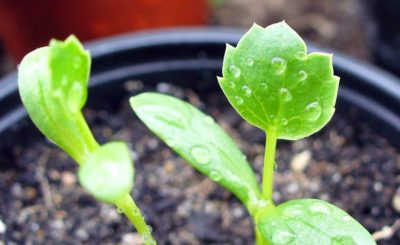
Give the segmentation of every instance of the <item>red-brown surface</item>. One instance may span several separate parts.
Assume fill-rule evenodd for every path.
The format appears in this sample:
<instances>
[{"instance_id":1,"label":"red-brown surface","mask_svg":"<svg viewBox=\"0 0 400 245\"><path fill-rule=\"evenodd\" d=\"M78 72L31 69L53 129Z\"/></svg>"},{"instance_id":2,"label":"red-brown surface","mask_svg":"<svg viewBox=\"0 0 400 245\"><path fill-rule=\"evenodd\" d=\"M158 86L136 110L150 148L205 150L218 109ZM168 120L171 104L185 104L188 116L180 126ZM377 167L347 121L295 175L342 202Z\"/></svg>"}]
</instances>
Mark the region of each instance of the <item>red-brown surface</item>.
<instances>
[{"instance_id":1,"label":"red-brown surface","mask_svg":"<svg viewBox=\"0 0 400 245\"><path fill-rule=\"evenodd\" d=\"M190 25L201 25L206 23L208 13L207 0L110 0L92 1L70 0L66 1L42 0L38 1L24 0L0 0L0 38L3 39L9 52L16 61L20 60L26 53L38 47L46 45L52 37L63 39L72 33L82 40L88 40L109 35L137 30L164 27Z\"/></svg>"}]
</instances>

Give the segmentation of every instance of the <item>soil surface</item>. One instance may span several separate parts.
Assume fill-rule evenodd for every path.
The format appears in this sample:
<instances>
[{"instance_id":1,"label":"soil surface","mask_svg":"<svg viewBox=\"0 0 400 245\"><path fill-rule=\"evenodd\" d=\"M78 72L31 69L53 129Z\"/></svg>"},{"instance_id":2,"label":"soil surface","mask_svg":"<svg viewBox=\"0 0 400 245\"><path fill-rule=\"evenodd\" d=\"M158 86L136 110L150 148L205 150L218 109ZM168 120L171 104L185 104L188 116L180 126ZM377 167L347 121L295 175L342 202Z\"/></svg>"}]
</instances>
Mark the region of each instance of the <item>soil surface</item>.
<instances>
[{"instance_id":1,"label":"soil surface","mask_svg":"<svg viewBox=\"0 0 400 245\"><path fill-rule=\"evenodd\" d=\"M294 142L280 141L278 145L274 198L277 203L296 198L318 198L329 201L347 211L364 225L383 245L400 244L399 222L400 214L400 159L399 152L384 139L377 135L359 118L356 110L348 107L346 112L339 110L325 129L309 138ZM142 123L134 117L126 97L121 103L121 109L114 111L95 111L85 108L85 114L98 140L102 143L112 140L124 140L130 143L136 170L134 197L144 213L147 221L153 228L155 238L162 244L254 244L252 221L244 208L233 195L193 169L148 131ZM77 165L64 153L48 141L42 140L27 148L16 144L10 153L10 161L18 155L16 162L0 162L0 243L12 245L18 244L64 244L68 245L87 244L119 244L123 245L140 244L140 239L125 218L118 214L115 207L97 202L79 186L76 175ZM261 131L244 122L219 94L209 94L200 98L191 90L185 90L161 83L156 90L184 98L213 116L234 139L247 156L259 177L262 167L265 136ZM143 88L142 83L130 81L125 86L132 94Z\"/></svg>"}]
</instances>

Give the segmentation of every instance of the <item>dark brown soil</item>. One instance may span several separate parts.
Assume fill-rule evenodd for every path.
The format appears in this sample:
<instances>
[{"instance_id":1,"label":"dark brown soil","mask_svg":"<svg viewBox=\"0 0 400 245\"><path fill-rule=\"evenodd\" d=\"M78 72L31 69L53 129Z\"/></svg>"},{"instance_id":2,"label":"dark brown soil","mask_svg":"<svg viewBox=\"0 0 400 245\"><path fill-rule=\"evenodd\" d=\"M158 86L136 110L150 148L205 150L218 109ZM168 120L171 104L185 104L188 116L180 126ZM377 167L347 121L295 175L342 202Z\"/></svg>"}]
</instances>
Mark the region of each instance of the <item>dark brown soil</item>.
<instances>
[{"instance_id":1,"label":"dark brown soil","mask_svg":"<svg viewBox=\"0 0 400 245\"><path fill-rule=\"evenodd\" d=\"M278 146L275 201L279 203L295 198L312 197L327 200L346 210L368 228L371 233L387 228L375 235L385 245L400 243L400 235L396 225L392 226L400 217L400 177L400 153L358 118L357 111L350 108L345 112L340 110L326 128L312 137L295 142L280 141ZM85 110L85 114L93 127L95 135L100 142L120 139L130 142L136 170L134 196L154 231L154 235L160 244L250 244L254 243L252 223L246 211L234 196L194 170L151 134L133 115L125 98L119 111L115 112ZM50 142L41 141L27 148L15 144L11 154L18 156L17 162L0 164L0 239L6 244L68 244L72 245L83 244L139 244L140 239L125 218L119 215L114 207L99 203L81 189L75 176L77 165ZM156 89L181 97L184 93L189 101L212 115L229 133L242 148L255 170L259 173L262 167L264 134L241 119L219 94L210 94L199 99L194 92L160 84ZM129 82L127 88L134 89L143 87L139 82Z\"/></svg>"}]
</instances>

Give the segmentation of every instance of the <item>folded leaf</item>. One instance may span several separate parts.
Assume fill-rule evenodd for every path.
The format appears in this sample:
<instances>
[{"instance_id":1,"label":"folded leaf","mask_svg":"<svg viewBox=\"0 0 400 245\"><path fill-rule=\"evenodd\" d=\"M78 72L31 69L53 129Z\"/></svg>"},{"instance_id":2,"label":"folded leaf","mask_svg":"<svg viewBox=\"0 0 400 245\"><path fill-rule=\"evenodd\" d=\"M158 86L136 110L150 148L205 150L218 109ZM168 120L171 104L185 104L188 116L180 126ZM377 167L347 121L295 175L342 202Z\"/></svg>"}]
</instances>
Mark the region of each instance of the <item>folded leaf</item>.
<instances>
[{"instance_id":1,"label":"folded leaf","mask_svg":"<svg viewBox=\"0 0 400 245\"><path fill-rule=\"evenodd\" d=\"M143 93L130 99L131 106L137 115L147 126L152 131L164 141L190 164L198 170L223 186L236 195L245 204L252 205L260 196L259 190L254 173L246 159L233 141L210 116L206 115L191 105L185 102L170 96L154 93Z\"/></svg>"},{"instance_id":2,"label":"folded leaf","mask_svg":"<svg viewBox=\"0 0 400 245\"><path fill-rule=\"evenodd\" d=\"M256 221L258 229L267 241L274 245L320 245L324 244L331 245L372 245L376 244L366 229L354 219L345 212L337 207L321 200L311 199L301 199L286 202L278 206L272 211L260 216Z\"/></svg>"},{"instance_id":3,"label":"folded leaf","mask_svg":"<svg viewBox=\"0 0 400 245\"><path fill-rule=\"evenodd\" d=\"M85 51L80 43L74 36L70 36L65 42L52 40L49 46L35 50L25 56L20 65L18 74L19 90L22 101L30 117L35 124L42 132L47 137L63 149L77 161L82 162L85 155L96 148L97 144L92 135L82 115L81 110L86 101L87 95L87 86L90 68L90 58L88 52Z\"/></svg>"},{"instance_id":4,"label":"folded leaf","mask_svg":"<svg viewBox=\"0 0 400 245\"><path fill-rule=\"evenodd\" d=\"M240 115L249 122L267 132L273 130L278 138L293 140L303 138L316 132L324 126L332 117L337 94L339 78L333 75L332 56L328 54L320 53L307 54L306 45L296 32L283 22L263 28L255 24L241 39L236 48L227 45L223 66L223 78L219 78L219 83L228 100Z\"/></svg>"},{"instance_id":5,"label":"folded leaf","mask_svg":"<svg viewBox=\"0 0 400 245\"><path fill-rule=\"evenodd\" d=\"M103 145L89 155L80 168L78 174L81 185L90 193L98 199L110 203L114 203L128 194L133 187L134 175L134 169L129 150L126 144L122 142L113 142Z\"/></svg>"}]
</instances>

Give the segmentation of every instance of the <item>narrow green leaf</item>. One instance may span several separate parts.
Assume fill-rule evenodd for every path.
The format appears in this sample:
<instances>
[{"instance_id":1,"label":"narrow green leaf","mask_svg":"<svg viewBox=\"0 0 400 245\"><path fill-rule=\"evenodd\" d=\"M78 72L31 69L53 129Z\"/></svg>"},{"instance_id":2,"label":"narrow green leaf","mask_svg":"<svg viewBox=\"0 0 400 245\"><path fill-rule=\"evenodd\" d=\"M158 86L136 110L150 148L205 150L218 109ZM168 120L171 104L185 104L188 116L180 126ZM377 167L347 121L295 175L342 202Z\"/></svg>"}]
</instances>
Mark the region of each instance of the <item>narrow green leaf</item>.
<instances>
[{"instance_id":1,"label":"narrow green leaf","mask_svg":"<svg viewBox=\"0 0 400 245\"><path fill-rule=\"evenodd\" d=\"M376 244L366 229L354 219L345 212L337 207L321 200L311 199L301 199L286 202L278 206L272 211L258 217L256 221L259 230L267 241L274 245L319 245L323 244L332 245L372 245Z\"/></svg>"},{"instance_id":2,"label":"narrow green leaf","mask_svg":"<svg viewBox=\"0 0 400 245\"><path fill-rule=\"evenodd\" d=\"M96 149L97 145L82 115L81 110L86 101L87 95L87 86L90 68L90 60L89 53L85 51L79 41L73 35L63 42L61 41L52 40L49 47L44 47L33 51L24 57L19 67L18 78L20 95L23 103L29 115L34 123L42 132L47 137L59 146L78 162L82 162L85 156L91 151Z\"/></svg>"},{"instance_id":3,"label":"narrow green leaf","mask_svg":"<svg viewBox=\"0 0 400 245\"><path fill-rule=\"evenodd\" d=\"M249 122L267 132L273 130L280 139L296 140L310 135L321 129L332 117L337 94L339 78L333 75L332 58L331 54L317 53L307 54L306 45L296 32L289 27L284 21L264 28L255 24L241 39L236 48L227 45L223 66L223 78L219 78L219 83L229 101L239 114Z\"/></svg>"},{"instance_id":4,"label":"narrow green leaf","mask_svg":"<svg viewBox=\"0 0 400 245\"><path fill-rule=\"evenodd\" d=\"M147 126L153 132L164 141L190 164L198 170L223 186L233 193L244 203L250 205L258 199L260 195L255 176L249 164L244 156L233 141L215 122L211 117L206 115L191 105L185 102L170 96L154 93L143 93L130 99L131 106L137 115Z\"/></svg>"},{"instance_id":5,"label":"narrow green leaf","mask_svg":"<svg viewBox=\"0 0 400 245\"><path fill-rule=\"evenodd\" d=\"M80 183L86 190L98 199L110 203L114 203L116 202L130 192L133 187L134 175L134 167L131 159L129 150L126 144L122 142L112 142L101 146L89 155L86 160L81 166L78 173Z\"/></svg>"}]
</instances>

